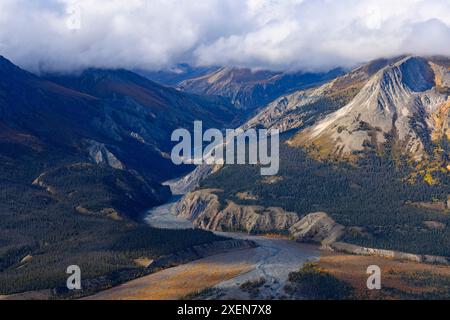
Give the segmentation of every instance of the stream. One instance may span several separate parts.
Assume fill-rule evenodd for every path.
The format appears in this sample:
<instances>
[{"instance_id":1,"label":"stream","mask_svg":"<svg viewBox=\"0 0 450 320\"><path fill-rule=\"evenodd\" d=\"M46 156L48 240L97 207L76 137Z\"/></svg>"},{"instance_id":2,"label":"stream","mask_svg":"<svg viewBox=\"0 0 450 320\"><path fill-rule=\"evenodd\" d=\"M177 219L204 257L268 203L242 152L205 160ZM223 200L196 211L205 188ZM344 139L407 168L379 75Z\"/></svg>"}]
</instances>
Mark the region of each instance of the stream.
<instances>
[{"instance_id":1,"label":"stream","mask_svg":"<svg viewBox=\"0 0 450 320\"><path fill-rule=\"evenodd\" d=\"M318 258L320 253L318 247L313 245L301 244L291 240L280 238L251 235L245 233L217 232L213 233L235 239L246 239L254 241L258 246L246 255L238 254L239 259L253 266L252 270L233 278L219 283L213 287L209 297L203 297L201 298L219 299L279 299L285 297L284 287L290 272L297 271L305 262L312 261ZM146 222L153 227L164 229L179 229L194 228L190 221L176 216L172 213L171 208L183 195L174 195L168 203L151 209L145 217ZM265 282L257 291L257 295L249 296L248 292L243 292L240 288L241 284L247 281L254 281L264 278ZM166 183L169 186L177 180Z\"/></svg>"}]
</instances>

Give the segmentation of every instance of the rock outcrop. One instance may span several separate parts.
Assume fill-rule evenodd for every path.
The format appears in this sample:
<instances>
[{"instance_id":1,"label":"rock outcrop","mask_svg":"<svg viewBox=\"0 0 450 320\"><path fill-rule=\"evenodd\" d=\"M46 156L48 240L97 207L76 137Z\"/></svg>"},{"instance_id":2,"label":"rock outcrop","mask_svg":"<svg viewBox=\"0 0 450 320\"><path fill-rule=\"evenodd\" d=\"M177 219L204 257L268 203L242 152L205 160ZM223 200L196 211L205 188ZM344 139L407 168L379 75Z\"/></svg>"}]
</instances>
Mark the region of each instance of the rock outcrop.
<instances>
[{"instance_id":1,"label":"rock outcrop","mask_svg":"<svg viewBox=\"0 0 450 320\"><path fill-rule=\"evenodd\" d=\"M87 149L90 158L94 163L99 164L104 164L108 165L113 168L123 170L124 166L122 162L118 160L116 156L108 150L108 148L104 144L97 142L93 140L87 140L88 145Z\"/></svg>"},{"instance_id":2,"label":"rock outcrop","mask_svg":"<svg viewBox=\"0 0 450 320\"><path fill-rule=\"evenodd\" d=\"M181 217L192 221L196 220L200 216L204 215L211 216L217 214L220 210L220 206L219 197L215 194L218 193L223 192L223 190L217 189L203 189L192 192L188 192L173 208L174 214Z\"/></svg>"},{"instance_id":3,"label":"rock outcrop","mask_svg":"<svg viewBox=\"0 0 450 320\"><path fill-rule=\"evenodd\" d=\"M203 164L197 166L193 171L185 176L181 179L176 179L164 183L170 187L172 194L177 195L181 195L191 191L198 187L200 181L204 179L211 174L217 171L221 166L217 165L212 166L212 165Z\"/></svg>"},{"instance_id":4,"label":"rock outcrop","mask_svg":"<svg viewBox=\"0 0 450 320\"><path fill-rule=\"evenodd\" d=\"M277 207L267 207L252 205L241 205L229 200L224 203L220 201L219 195L224 190L216 189L204 189L187 193L172 209L174 214L180 217L190 220L195 227L215 231L243 231L251 233L288 232L296 241L300 242L317 243L326 246L338 240L345 230L344 226L337 223L324 212L311 213L300 219L297 213L285 211L284 209Z\"/></svg>"},{"instance_id":5,"label":"rock outcrop","mask_svg":"<svg viewBox=\"0 0 450 320\"><path fill-rule=\"evenodd\" d=\"M302 242L318 243L324 246L330 245L330 244L335 242L344 232L344 228L342 225L338 224L324 212L315 212L307 215L299 221L289 228L290 235L297 241Z\"/></svg>"},{"instance_id":6,"label":"rock outcrop","mask_svg":"<svg viewBox=\"0 0 450 320\"><path fill-rule=\"evenodd\" d=\"M188 193L178 202L174 208L175 214L182 217L190 220L197 227L209 230L222 231L243 231L256 233L261 232L284 231L289 229L299 218L295 212L289 212L277 207L268 207L245 205L239 205L230 200L225 204L221 204L218 195L223 190L215 189L204 189Z\"/></svg>"},{"instance_id":7,"label":"rock outcrop","mask_svg":"<svg viewBox=\"0 0 450 320\"><path fill-rule=\"evenodd\" d=\"M423 223L428 229L433 230L444 230L446 228L446 224L443 223L438 221L428 220L429 221L424 221Z\"/></svg>"}]
</instances>

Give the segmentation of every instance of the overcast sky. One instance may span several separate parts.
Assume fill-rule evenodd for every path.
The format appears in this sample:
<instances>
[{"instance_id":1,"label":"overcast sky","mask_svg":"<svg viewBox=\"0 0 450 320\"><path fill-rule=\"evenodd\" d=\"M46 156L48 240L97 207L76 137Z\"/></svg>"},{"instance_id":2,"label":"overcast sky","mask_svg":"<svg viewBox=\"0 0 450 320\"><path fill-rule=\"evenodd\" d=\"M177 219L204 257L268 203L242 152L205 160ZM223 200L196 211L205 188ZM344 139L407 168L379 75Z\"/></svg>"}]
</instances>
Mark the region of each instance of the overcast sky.
<instances>
[{"instance_id":1,"label":"overcast sky","mask_svg":"<svg viewBox=\"0 0 450 320\"><path fill-rule=\"evenodd\" d=\"M179 62L187 62L199 65L225 65L258 68L301 70L323 70L338 66L346 67L382 56L392 56L405 53L450 55L450 0L185 0L0 0L0 53L28 70L67 71L93 66L97 67L161 69Z\"/></svg>"}]
</instances>

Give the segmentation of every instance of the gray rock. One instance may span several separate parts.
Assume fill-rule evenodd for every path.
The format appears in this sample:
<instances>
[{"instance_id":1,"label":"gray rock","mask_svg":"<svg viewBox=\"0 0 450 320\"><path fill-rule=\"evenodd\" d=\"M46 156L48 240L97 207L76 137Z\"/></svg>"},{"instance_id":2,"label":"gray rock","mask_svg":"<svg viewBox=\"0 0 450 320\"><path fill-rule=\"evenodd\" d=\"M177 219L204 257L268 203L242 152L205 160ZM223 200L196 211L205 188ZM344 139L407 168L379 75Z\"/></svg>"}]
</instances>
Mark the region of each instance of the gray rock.
<instances>
[{"instance_id":1,"label":"gray rock","mask_svg":"<svg viewBox=\"0 0 450 320\"><path fill-rule=\"evenodd\" d=\"M104 144L97 142L93 140L85 140L88 144L87 150L90 158L94 163L99 164L104 164L108 165L113 168L123 170L124 166L120 160L118 160L116 156L111 152L110 152Z\"/></svg>"},{"instance_id":2,"label":"gray rock","mask_svg":"<svg viewBox=\"0 0 450 320\"><path fill-rule=\"evenodd\" d=\"M418 57L406 57L391 65L386 66L375 74L370 79L353 99L343 107L298 134L288 141L290 145L307 147L313 145L320 150L320 156L337 156L341 158L351 158L354 152L364 150L368 142L374 147L381 150L386 141L386 135L392 132L396 132L394 143L399 146L402 153L416 160L421 160L426 154L426 146L428 139L437 139L444 134L440 120L436 121L436 117L446 105L447 96L438 92L434 87L433 72L439 72L443 67L432 65L426 60ZM431 135L423 136L420 132L421 127L426 127Z\"/></svg>"},{"instance_id":3,"label":"gray rock","mask_svg":"<svg viewBox=\"0 0 450 320\"><path fill-rule=\"evenodd\" d=\"M299 221L290 227L289 231L296 241L301 242L319 243L325 246L335 242L343 233L344 229L342 225L338 224L324 212L318 212L314 213L311 213L307 215Z\"/></svg>"},{"instance_id":4,"label":"gray rock","mask_svg":"<svg viewBox=\"0 0 450 320\"><path fill-rule=\"evenodd\" d=\"M288 212L281 208L275 207L267 207L235 204L233 201L227 201L226 205L222 205L217 194L223 191L219 189L205 189L187 193L174 207L174 214L190 220L197 227L209 230L222 231L270 232L288 230L299 218L295 212Z\"/></svg>"},{"instance_id":5,"label":"gray rock","mask_svg":"<svg viewBox=\"0 0 450 320\"><path fill-rule=\"evenodd\" d=\"M193 190L199 185L200 181L216 171L219 167L205 164L196 167L192 172L180 179L176 179L169 181L165 182L165 185L168 185L170 187L172 194L177 195L181 195Z\"/></svg>"}]
</instances>

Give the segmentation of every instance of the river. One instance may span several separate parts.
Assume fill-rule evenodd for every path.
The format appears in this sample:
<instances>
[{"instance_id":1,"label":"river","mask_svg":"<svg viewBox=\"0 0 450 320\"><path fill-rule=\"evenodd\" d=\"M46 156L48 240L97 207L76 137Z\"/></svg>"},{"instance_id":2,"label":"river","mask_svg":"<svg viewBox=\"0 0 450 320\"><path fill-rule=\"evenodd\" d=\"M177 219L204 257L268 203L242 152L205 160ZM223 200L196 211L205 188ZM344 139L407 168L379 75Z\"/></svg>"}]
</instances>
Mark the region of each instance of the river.
<instances>
[{"instance_id":1,"label":"river","mask_svg":"<svg viewBox=\"0 0 450 320\"><path fill-rule=\"evenodd\" d=\"M245 263L252 266L249 270L230 279L217 283L204 298L243 299L253 298L254 299L279 299L284 297L285 293L283 289L290 272L298 270L305 262L314 260L318 258L320 253L317 246L302 244L296 242L288 239L251 235L244 233L214 232L217 234L231 238L252 240L257 243L258 247L253 249L244 249L249 251L244 254L241 252L237 253L229 252L226 258L228 263L233 260L237 263ZM176 202L181 198L181 195L175 195L169 203L150 209L144 221L153 227L165 229L174 229L193 228L191 222L176 216L172 213L171 209ZM259 289L256 295L250 296L247 292L243 292L240 288L241 284L247 281L253 281L264 278L265 282ZM223 260L225 255L218 255L218 259ZM214 257L210 257L209 260L214 260Z\"/></svg>"}]
</instances>

